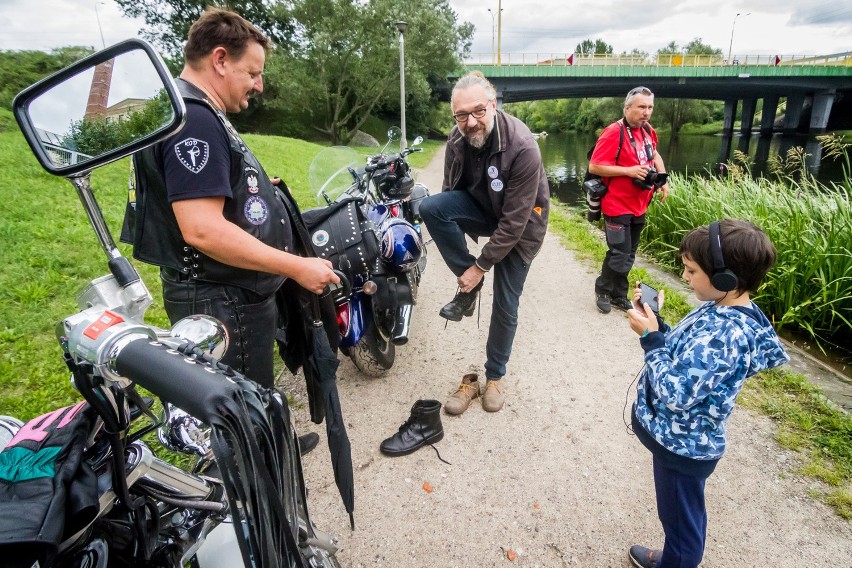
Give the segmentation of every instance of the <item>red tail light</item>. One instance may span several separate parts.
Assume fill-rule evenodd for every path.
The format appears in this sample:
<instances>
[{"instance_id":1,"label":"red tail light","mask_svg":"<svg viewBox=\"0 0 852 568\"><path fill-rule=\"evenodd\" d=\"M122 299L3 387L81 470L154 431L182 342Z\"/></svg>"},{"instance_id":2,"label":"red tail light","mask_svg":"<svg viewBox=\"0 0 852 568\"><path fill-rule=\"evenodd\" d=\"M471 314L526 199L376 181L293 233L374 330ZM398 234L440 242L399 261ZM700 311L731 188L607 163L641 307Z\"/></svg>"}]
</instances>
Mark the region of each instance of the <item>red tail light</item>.
<instances>
[{"instance_id":1,"label":"red tail light","mask_svg":"<svg viewBox=\"0 0 852 568\"><path fill-rule=\"evenodd\" d=\"M397 218L400 217L401 211L399 204L393 204L389 206L389 211L392 216Z\"/></svg>"},{"instance_id":2,"label":"red tail light","mask_svg":"<svg viewBox=\"0 0 852 568\"><path fill-rule=\"evenodd\" d=\"M336 307L337 321L339 330L342 336L347 335L350 327L350 311L348 302L346 302Z\"/></svg>"}]
</instances>

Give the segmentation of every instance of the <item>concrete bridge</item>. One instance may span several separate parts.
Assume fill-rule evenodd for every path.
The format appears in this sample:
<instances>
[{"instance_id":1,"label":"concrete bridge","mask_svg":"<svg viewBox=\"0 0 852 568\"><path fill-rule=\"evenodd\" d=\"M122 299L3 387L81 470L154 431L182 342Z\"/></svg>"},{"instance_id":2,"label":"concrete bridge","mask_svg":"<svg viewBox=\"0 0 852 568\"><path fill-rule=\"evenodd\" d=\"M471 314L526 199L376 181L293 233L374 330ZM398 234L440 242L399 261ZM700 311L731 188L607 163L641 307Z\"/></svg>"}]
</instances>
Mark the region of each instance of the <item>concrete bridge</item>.
<instances>
[{"instance_id":1,"label":"concrete bridge","mask_svg":"<svg viewBox=\"0 0 852 568\"><path fill-rule=\"evenodd\" d=\"M788 134L803 130L819 133L831 128L852 128L852 51L821 56L737 56L729 62L719 56L701 55L659 55L651 59L639 56L577 56L573 54L501 54L498 61L484 58L468 60L463 71L479 69L498 89L498 103L562 98L623 97L631 88L640 85L650 88L658 97L725 101L724 132L731 133L741 103L741 131L748 134L753 129L757 99L763 99L763 109L760 118L760 130L763 135L773 131L780 100L786 99L782 131ZM835 118L829 121L834 110Z\"/></svg>"}]
</instances>

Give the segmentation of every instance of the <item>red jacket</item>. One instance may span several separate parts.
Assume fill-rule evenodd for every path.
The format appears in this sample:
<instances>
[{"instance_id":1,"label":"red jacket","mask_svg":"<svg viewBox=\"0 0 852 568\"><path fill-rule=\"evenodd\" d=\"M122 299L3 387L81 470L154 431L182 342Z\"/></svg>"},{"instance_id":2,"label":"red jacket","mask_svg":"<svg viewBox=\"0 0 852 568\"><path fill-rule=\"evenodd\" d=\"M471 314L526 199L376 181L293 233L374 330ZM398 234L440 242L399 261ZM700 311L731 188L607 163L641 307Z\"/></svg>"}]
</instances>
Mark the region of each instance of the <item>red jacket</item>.
<instances>
[{"instance_id":1,"label":"red jacket","mask_svg":"<svg viewBox=\"0 0 852 568\"><path fill-rule=\"evenodd\" d=\"M595 164L611 166L615 165L628 167L648 163L652 163L658 140L656 132L649 124L647 131L641 128L630 128L637 147L632 146L628 131L619 132L622 128L623 120L619 120L606 127L599 137L590 161ZM632 179L624 176L617 176L609 178L603 178L609 189L601 201L601 212L607 216L615 216L627 214L644 215L655 192L642 189L633 183ZM653 153L646 157L644 149L645 141L650 142ZM620 137L621 139L621 149L616 165L616 157Z\"/></svg>"}]
</instances>

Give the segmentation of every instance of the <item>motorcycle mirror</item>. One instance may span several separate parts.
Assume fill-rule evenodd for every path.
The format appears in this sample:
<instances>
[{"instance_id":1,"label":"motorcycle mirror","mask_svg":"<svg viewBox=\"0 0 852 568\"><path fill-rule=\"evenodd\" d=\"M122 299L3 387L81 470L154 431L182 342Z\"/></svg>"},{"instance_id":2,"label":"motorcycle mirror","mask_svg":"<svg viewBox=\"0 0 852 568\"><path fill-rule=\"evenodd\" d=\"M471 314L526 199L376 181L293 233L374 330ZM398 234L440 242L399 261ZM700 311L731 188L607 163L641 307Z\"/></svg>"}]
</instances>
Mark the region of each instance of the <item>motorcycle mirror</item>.
<instances>
[{"instance_id":1,"label":"motorcycle mirror","mask_svg":"<svg viewBox=\"0 0 852 568\"><path fill-rule=\"evenodd\" d=\"M401 129L397 126L393 126L388 129L387 135L388 135L389 141L396 141L400 139L402 134Z\"/></svg>"},{"instance_id":2,"label":"motorcycle mirror","mask_svg":"<svg viewBox=\"0 0 852 568\"><path fill-rule=\"evenodd\" d=\"M13 112L26 140L43 168L52 174L71 178L135 152L176 131L182 126L185 116L185 106L162 59L147 42L135 38L121 42L85 58L57 72L20 92L13 101Z\"/></svg>"},{"instance_id":3,"label":"motorcycle mirror","mask_svg":"<svg viewBox=\"0 0 852 568\"><path fill-rule=\"evenodd\" d=\"M413 141L411 145L414 146L416 146L422 143L423 141L423 137L421 136L417 136Z\"/></svg>"}]
</instances>

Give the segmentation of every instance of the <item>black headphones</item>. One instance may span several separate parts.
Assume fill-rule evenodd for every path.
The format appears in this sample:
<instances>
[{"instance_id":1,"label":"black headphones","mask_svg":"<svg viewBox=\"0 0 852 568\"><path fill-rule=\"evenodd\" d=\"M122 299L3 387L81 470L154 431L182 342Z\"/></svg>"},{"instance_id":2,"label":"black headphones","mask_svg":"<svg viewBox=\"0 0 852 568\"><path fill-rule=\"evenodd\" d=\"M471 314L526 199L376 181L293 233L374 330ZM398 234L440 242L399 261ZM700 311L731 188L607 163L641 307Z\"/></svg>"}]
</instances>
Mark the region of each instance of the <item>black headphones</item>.
<instances>
[{"instance_id":1,"label":"black headphones","mask_svg":"<svg viewBox=\"0 0 852 568\"><path fill-rule=\"evenodd\" d=\"M718 290L723 292L727 292L737 289L738 277L730 270L726 266L724 261L721 236L720 225L720 221L715 221L709 224L709 240L710 250L713 262L713 272L710 277L711 284Z\"/></svg>"}]
</instances>

